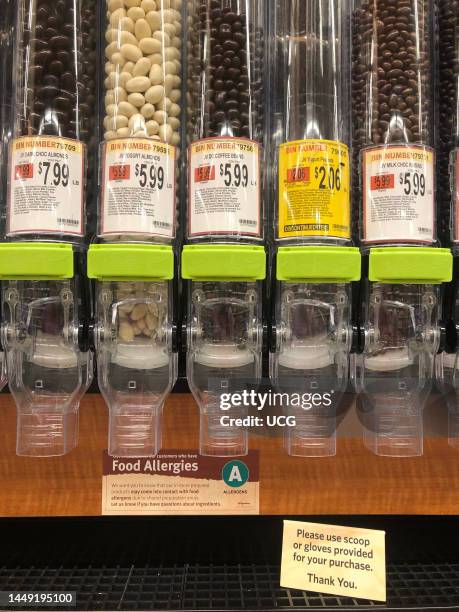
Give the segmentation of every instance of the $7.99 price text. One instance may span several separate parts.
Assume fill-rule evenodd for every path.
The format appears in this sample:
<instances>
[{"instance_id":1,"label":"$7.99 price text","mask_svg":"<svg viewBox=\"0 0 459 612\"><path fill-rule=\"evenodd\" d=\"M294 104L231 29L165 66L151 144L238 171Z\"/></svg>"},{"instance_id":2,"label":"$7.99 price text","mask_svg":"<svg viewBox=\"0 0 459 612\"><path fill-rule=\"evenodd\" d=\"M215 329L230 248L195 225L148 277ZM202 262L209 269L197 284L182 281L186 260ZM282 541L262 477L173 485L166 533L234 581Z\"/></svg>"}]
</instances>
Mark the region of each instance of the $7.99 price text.
<instances>
[{"instance_id":1,"label":"$7.99 price text","mask_svg":"<svg viewBox=\"0 0 459 612\"><path fill-rule=\"evenodd\" d=\"M38 176L42 177L43 183L46 186L50 185L66 187L69 185L70 173L69 164L60 162L43 161L38 163ZM34 178L34 172L35 168L33 163L23 163L15 166L14 176L15 180L25 180ZM79 185L79 181L73 181L73 185Z\"/></svg>"}]
</instances>

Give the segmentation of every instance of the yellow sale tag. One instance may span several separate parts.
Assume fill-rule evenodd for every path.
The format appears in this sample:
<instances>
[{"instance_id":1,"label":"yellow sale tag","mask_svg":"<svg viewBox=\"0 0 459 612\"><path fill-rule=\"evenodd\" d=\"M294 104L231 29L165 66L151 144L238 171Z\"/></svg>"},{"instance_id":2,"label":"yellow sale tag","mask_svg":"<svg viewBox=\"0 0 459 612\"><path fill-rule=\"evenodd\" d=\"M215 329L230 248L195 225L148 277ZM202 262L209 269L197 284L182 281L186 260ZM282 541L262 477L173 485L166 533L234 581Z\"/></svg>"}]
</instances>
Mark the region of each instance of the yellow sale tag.
<instances>
[{"instance_id":1,"label":"yellow sale tag","mask_svg":"<svg viewBox=\"0 0 459 612\"><path fill-rule=\"evenodd\" d=\"M284 529L280 583L282 587L380 601L386 601L385 532L377 530L284 520Z\"/></svg>"},{"instance_id":2,"label":"yellow sale tag","mask_svg":"<svg viewBox=\"0 0 459 612\"><path fill-rule=\"evenodd\" d=\"M322 236L350 239L350 186L349 153L348 147L340 142L321 140L304 140L282 144L279 151L279 191L278 238L286 238Z\"/></svg>"}]
</instances>

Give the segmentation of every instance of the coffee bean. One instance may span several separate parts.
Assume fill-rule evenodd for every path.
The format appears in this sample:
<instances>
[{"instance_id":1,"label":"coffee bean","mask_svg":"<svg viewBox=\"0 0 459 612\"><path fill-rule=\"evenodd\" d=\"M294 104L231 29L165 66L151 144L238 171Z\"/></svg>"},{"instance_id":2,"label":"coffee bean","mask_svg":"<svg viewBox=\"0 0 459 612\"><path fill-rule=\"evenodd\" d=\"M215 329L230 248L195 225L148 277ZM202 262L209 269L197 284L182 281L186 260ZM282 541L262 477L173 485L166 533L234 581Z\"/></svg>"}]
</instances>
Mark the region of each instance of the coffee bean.
<instances>
[{"instance_id":1,"label":"coffee bean","mask_svg":"<svg viewBox=\"0 0 459 612\"><path fill-rule=\"evenodd\" d=\"M190 33L188 63L188 81L187 85L190 97L188 123L191 140L221 135L238 137L245 136L261 141L263 133L263 110L264 102L263 79L266 69L260 58L264 58L264 34L261 23L257 23L258 14L253 1L249 0L250 11L246 14L247 3L240 3L235 0L191 0L189 4L190 22ZM250 106L251 115L247 112Z\"/></svg>"},{"instance_id":2,"label":"coffee bean","mask_svg":"<svg viewBox=\"0 0 459 612\"><path fill-rule=\"evenodd\" d=\"M453 151L459 146L458 97L459 53L459 0L438 0L437 4L439 25L439 85L438 180L438 228L440 240L446 245L450 242L450 227L455 227L455 222L451 222L450 160ZM455 240L459 238L454 231L452 236Z\"/></svg>"}]
</instances>

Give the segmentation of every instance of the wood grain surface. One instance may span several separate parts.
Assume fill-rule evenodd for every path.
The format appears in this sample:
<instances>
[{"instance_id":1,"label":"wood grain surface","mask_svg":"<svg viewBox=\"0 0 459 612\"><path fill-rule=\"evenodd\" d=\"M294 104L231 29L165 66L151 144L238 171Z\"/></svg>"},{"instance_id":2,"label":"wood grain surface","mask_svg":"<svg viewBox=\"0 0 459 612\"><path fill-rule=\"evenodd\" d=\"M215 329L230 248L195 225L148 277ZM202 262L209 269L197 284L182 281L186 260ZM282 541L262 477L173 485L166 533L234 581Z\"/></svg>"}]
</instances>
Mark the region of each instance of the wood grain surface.
<instances>
[{"instance_id":1,"label":"wood grain surface","mask_svg":"<svg viewBox=\"0 0 459 612\"><path fill-rule=\"evenodd\" d=\"M261 471L260 501L262 513L270 515L353 514L459 514L459 451L449 447L444 438L426 439L424 457L401 459L376 457L364 448L360 437L339 439L337 457L310 459L288 457L283 451L281 438L250 435L250 447L261 451L260 467ZM100 395L88 395L83 400L80 413L80 442L78 448L65 457L44 459L17 457L15 453L16 416L13 401L9 395L1 395L0 400L0 516L93 516L101 513L102 451L106 448L107 426L107 409ZM175 394L168 399L164 411L163 448L196 448L198 439L198 410L191 395Z\"/></svg>"}]
</instances>

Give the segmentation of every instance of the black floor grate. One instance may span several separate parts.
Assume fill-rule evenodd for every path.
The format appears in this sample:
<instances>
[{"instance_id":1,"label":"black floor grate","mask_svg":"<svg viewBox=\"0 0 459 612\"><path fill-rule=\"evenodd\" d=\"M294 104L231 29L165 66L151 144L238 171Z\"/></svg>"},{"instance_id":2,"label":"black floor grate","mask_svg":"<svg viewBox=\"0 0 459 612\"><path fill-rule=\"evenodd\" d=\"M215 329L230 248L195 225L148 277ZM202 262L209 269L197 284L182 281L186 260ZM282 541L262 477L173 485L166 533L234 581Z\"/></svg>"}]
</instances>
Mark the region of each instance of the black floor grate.
<instances>
[{"instance_id":1,"label":"black floor grate","mask_svg":"<svg viewBox=\"0 0 459 612\"><path fill-rule=\"evenodd\" d=\"M310 610L323 608L362 609L381 607L380 603L281 588L279 584L279 567L271 565L163 565L116 567L45 567L41 568L1 567L0 572L0 591L77 591L77 610L269 610L293 608ZM404 563L388 566L388 597L387 608L399 608L429 609L445 607L459 607L459 564Z\"/></svg>"}]
</instances>

